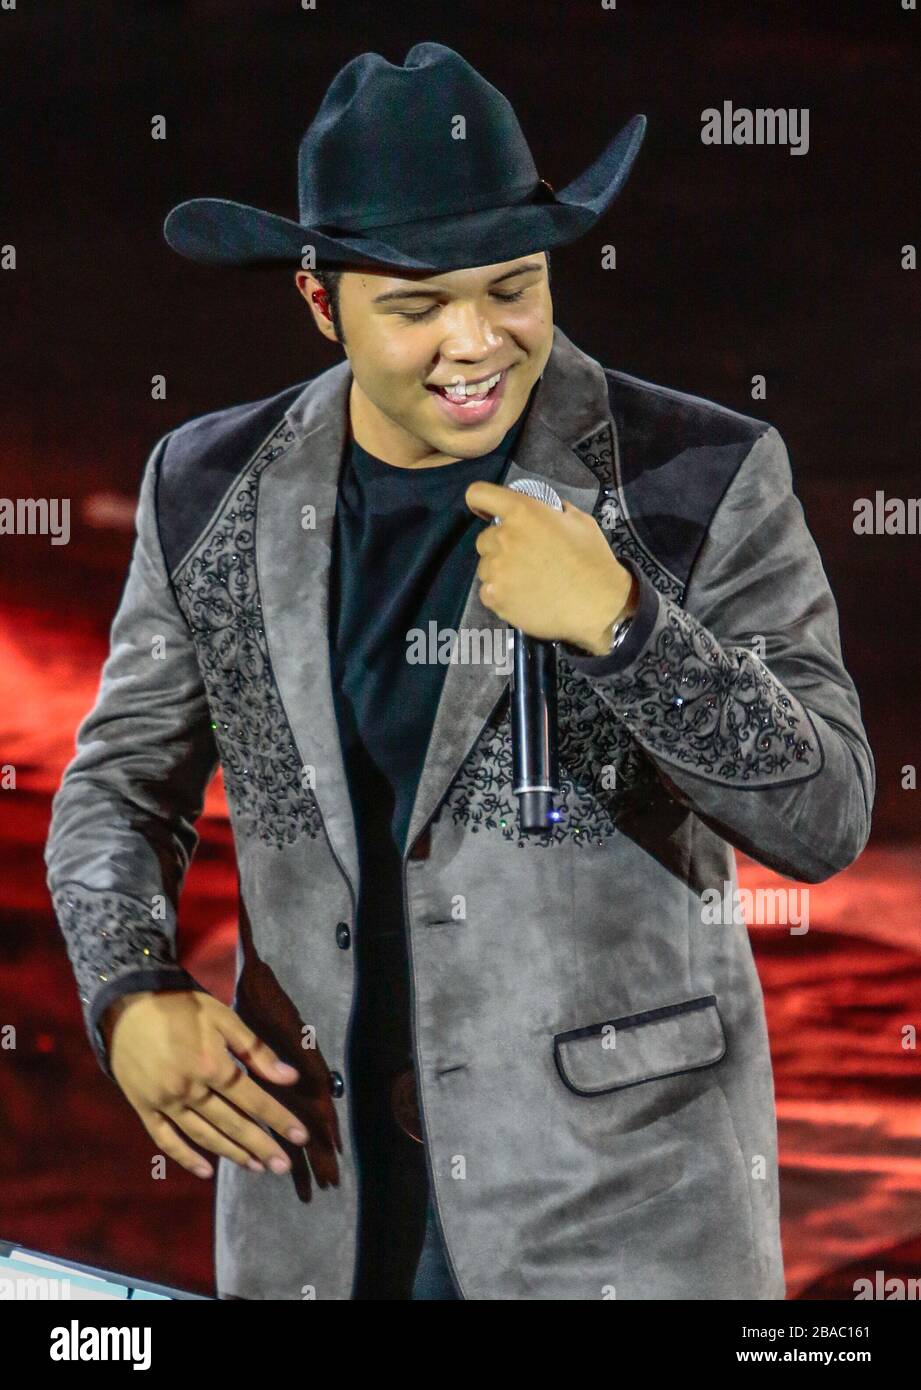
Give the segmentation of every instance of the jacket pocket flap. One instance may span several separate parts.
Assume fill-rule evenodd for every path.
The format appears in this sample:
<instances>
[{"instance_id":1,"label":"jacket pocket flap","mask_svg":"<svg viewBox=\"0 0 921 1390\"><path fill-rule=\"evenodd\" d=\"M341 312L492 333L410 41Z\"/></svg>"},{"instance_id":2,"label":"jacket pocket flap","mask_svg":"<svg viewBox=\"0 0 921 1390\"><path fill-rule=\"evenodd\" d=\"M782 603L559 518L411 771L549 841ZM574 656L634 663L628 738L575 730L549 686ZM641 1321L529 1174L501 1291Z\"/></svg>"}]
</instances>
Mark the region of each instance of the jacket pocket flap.
<instances>
[{"instance_id":1,"label":"jacket pocket flap","mask_svg":"<svg viewBox=\"0 0 921 1390\"><path fill-rule=\"evenodd\" d=\"M558 1034L554 1038L554 1052L557 1069L566 1086L580 1095L594 1095L707 1066L719 1061L725 1053L726 1041L715 995L711 994Z\"/></svg>"}]
</instances>

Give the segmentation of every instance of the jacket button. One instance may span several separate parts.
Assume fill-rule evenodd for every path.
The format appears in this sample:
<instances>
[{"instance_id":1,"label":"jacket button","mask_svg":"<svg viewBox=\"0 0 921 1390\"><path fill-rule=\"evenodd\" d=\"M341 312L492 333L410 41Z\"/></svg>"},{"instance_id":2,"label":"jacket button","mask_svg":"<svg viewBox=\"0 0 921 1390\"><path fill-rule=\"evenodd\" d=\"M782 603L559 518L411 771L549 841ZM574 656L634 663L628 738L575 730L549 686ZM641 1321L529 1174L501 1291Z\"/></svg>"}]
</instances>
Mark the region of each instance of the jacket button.
<instances>
[{"instance_id":1,"label":"jacket button","mask_svg":"<svg viewBox=\"0 0 921 1390\"><path fill-rule=\"evenodd\" d=\"M351 940L350 930L348 924L340 921L336 927L336 940L339 948L345 950L349 949Z\"/></svg>"},{"instance_id":2,"label":"jacket button","mask_svg":"<svg viewBox=\"0 0 921 1390\"><path fill-rule=\"evenodd\" d=\"M329 1079L329 1088L332 1096L336 1098L341 1097L344 1092L344 1082L341 1074L337 1071L331 1071Z\"/></svg>"}]
</instances>

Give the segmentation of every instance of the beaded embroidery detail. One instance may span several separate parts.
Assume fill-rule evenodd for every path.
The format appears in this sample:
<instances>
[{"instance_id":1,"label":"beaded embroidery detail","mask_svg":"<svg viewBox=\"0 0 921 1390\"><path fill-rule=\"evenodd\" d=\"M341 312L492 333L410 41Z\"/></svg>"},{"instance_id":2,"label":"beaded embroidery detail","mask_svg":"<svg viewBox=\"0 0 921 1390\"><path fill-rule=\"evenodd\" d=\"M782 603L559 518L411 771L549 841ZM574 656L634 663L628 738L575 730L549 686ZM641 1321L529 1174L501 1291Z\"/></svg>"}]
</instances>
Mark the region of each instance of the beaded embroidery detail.
<instances>
[{"instance_id":1,"label":"beaded embroidery detail","mask_svg":"<svg viewBox=\"0 0 921 1390\"><path fill-rule=\"evenodd\" d=\"M88 1004L102 984L129 970L160 970L172 968L184 974L176 962L172 942L172 908L169 920L157 921L152 915L151 906L140 899L112 890L89 889L75 881L59 886L51 898L74 971L79 994L83 1003Z\"/></svg>"},{"instance_id":2,"label":"beaded embroidery detail","mask_svg":"<svg viewBox=\"0 0 921 1390\"><path fill-rule=\"evenodd\" d=\"M557 686L559 742L560 793L555 802L561 818L545 832L523 835L519 832L517 802L512 792L513 761L508 690L503 694L490 720L455 777L442 805L456 824L463 824L471 833L500 831L506 840L516 840L519 847L567 842L600 844L617 832L616 819L627 806L647 801L656 777L651 763L625 725L616 718L610 708L569 665L563 653L558 651Z\"/></svg>"},{"instance_id":3,"label":"beaded embroidery detail","mask_svg":"<svg viewBox=\"0 0 921 1390\"><path fill-rule=\"evenodd\" d=\"M255 564L255 525L260 473L289 446L296 434L285 420L232 488L216 519L173 577L177 600L192 632L212 716L213 733L220 756L227 799L239 833L282 848L306 834L315 839L323 828L318 804L311 790L303 786L300 760L272 670L265 632Z\"/></svg>"},{"instance_id":4,"label":"beaded embroidery detail","mask_svg":"<svg viewBox=\"0 0 921 1390\"><path fill-rule=\"evenodd\" d=\"M678 605L668 605L651 649L642 656L627 679L607 677L617 694L621 718L641 731L646 744L667 759L726 782L757 783L774 781L791 768L794 776L811 775L816 762L817 744L805 734L815 734L805 711L797 699L787 694L757 656L745 649L720 647L705 628Z\"/></svg>"}]
</instances>

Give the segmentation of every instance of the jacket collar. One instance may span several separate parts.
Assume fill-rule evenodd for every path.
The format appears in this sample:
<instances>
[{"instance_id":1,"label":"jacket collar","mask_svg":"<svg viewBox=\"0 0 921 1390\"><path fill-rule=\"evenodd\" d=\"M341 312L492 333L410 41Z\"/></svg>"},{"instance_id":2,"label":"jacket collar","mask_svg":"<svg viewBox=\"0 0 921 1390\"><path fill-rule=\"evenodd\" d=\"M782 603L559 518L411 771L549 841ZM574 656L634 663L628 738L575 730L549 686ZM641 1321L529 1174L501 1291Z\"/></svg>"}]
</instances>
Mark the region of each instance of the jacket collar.
<instances>
[{"instance_id":1,"label":"jacket collar","mask_svg":"<svg viewBox=\"0 0 921 1390\"><path fill-rule=\"evenodd\" d=\"M313 789L335 854L357 893L358 855L355 828L334 707L327 637L330 567L339 474L345 442L351 371L347 359L311 380L285 413L294 440L261 474L256 521L256 565L266 635L273 669L302 762L306 785ZM506 474L505 485L522 478L546 479L564 499L591 514L600 488L599 479L574 451L574 446L608 422L617 433L609 411L606 381L602 367L555 328L552 350ZM508 685L508 670L494 665L449 663L408 829L407 851L430 819ZM474 576L461 619L461 629L492 630L501 641L507 625L478 600L479 582Z\"/></svg>"}]
</instances>

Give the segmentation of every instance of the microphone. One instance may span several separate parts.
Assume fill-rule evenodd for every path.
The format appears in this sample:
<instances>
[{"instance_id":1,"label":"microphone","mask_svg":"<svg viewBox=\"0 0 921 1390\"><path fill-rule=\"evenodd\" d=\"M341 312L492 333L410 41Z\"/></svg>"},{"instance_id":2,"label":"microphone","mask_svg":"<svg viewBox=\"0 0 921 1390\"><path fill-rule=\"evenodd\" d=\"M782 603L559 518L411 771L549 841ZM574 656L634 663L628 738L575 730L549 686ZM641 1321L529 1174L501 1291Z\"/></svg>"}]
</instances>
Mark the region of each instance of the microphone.
<instances>
[{"instance_id":1,"label":"microphone","mask_svg":"<svg viewBox=\"0 0 921 1390\"><path fill-rule=\"evenodd\" d=\"M557 645L553 641L536 639L515 628L513 635L513 666L510 683L513 760L513 792L518 798L520 830L524 832L545 832L560 816L554 807L553 796L559 793L557 693ZM562 502L553 488L543 481L522 478L509 485L510 489L533 497L557 510L563 511ZM492 524L501 524L500 517L492 517Z\"/></svg>"}]
</instances>

